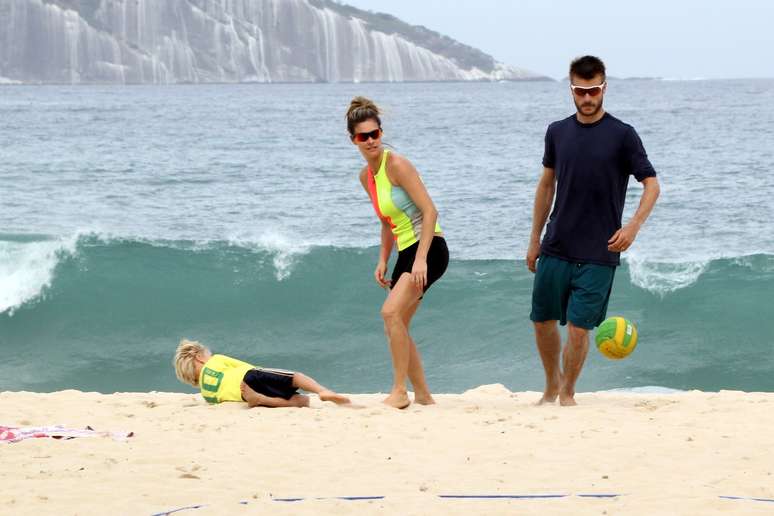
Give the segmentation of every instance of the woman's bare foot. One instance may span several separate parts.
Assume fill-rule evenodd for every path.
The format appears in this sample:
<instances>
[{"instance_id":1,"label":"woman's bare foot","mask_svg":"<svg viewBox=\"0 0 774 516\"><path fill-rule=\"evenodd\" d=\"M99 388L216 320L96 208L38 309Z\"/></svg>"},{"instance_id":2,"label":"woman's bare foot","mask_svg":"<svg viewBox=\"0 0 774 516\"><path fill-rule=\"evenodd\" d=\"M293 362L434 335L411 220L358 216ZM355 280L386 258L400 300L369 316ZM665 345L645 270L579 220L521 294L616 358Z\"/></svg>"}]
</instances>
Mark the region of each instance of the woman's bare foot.
<instances>
[{"instance_id":1,"label":"woman's bare foot","mask_svg":"<svg viewBox=\"0 0 774 516\"><path fill-rule=\"evenodd\" d=\"M340 405L345 404L350 404L351 400L345 396L330 390L326 389L318 393L320 400L325 401L330 401Z\"/></svg>"},{"instance_id":2,"label":"woman's bare foot","mask_svg":"<svg viewBox=\"0 0 774 516\"><path fill-rule=\"evenodd\" d=\"M252 408L260 406L260 395L246 384L245 382L241 382L240 387L241 394L243 399L247 402L249 407Z\"/></svg>"},{"instance_id":3,"label":"woman's bare foot","mask_svg":"<svg viewBox=\"0 0 774 516\"><path fill-rule=\"evenodd\" d=\"M393 391L388 397L383 400L383 403L389 406L399 409L404 409L408 407L411 402L406 391Z\"/></svg>"}]
</instances>

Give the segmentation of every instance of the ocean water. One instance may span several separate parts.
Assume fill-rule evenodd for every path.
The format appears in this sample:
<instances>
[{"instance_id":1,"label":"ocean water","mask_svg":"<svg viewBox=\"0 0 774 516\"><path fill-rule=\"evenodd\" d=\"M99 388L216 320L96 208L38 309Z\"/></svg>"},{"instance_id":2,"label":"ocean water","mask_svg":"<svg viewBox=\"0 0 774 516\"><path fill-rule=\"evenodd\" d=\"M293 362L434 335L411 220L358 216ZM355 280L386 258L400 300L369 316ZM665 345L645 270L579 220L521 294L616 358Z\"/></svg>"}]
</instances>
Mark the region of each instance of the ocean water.
<instances>
[{"instance_id":1,"label":"ocean water","mask_svg":"<svg viewBox=\"0 0 774 516\"><path fill-rule=\"evenodd\" d=\"M153 87L51 87L9 86L0 88L0 346L0 390L191 391L175 379L170 360L180 337L199 339L215 350L263 365L300 370L337 389L350 392L386 391L391 383L390 359L378 311L385 294L371 278L378 252L379 224L356 176L363 160L347 138L343 112L355 94L369 95L384 107L385 140L417 165L440 212L452 259L448 272L429 292L412 326L433 391L457 392L486 383L501 383L514 390L540 390L544 381L528 316L532 279L524 264L535 185L541 171L543 136L547 124L574 112L566 83L460 83L456 84L248 85ZM592 349L577 388L582 391L653 386L674 389L773 391L774 275L774 80L732 81L612 81L605 101L608 111L637 127L662 183L662 197L617 274L609 313L628 317L638 325L641 341L631 357L613 363ZM625 219L635 210L642 189L631 181Z\"/></svg>"}]
</instances>

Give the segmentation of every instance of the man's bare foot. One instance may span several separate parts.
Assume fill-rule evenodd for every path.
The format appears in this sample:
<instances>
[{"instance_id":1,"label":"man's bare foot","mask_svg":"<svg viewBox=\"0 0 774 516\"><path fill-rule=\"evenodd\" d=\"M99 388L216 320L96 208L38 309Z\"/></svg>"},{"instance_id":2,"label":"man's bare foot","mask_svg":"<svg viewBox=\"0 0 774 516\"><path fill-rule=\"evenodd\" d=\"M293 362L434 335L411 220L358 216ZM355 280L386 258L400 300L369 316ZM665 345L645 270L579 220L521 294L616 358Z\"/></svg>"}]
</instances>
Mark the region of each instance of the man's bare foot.
<instances>
[{"instance_id":1,"label":"man's bare foot","mask_svg":"<svg viewBox=\"0 0 774 516\"><path fill-rule=\"evenodd\" d=\"M535 405L544 405L551 404L555 403L560 392L561 384L561 375L557 375L551 382L547 382L542 398Z\"/></svg>"},{"instance_id":2,"label":"man's bare foot","mask_svg":"<svg viewBox=\"0 0 774 516\"><path fill-rule=\"evenodd\" d=\"M411 404L410 400L406 391L393 391L388 397L383 400L383 403L389 406L399 409L403 409L407 408Z\"/></svg>"},{"instance_id":3,"label":"man's bare foot","mask_svg":"<svg viewBox=\"0 0 774 516\"><path fill-rule=\"evenodd\" d=\"M351 400L345 396L330 390L325 390L319 391L318 395L321 401L330 401L340 405L345 404L350 404Z\"/></svg>"},{"instance_id":4,"label":"man's bare foot","mask_svg":"<svg viewBox=\"0 0 774 516\"><path fill-rule=\"evenodd\" d=\"M423 393L419 394L415 393L414 402L421 405L432 405L436 403L434 399L428 391L427 393Z\"/></svg>"},{"instance_id":5,"label":"man's bare foot","mask_svg":"<svg viewBox=\"0 0 774 516\"><path fill-rule=\"evenodd\" d=\"M561 392L559 395L559 401L561 406L576 406L577 402L574 399L574 393L569 393Z\"/></svg>"},{"instance_id":6,"label":"man's bare foot","mask_svg":"<svg viewBox=\"0 0 774 516\"><path fill-rule=\"evenodd\" d=\"M241 394L243 399L247 402L249 407L252 408L256 407L260 405L260 395L246 384L245 382L241 382L240 387Z\"/></svg>"}]
</instances>

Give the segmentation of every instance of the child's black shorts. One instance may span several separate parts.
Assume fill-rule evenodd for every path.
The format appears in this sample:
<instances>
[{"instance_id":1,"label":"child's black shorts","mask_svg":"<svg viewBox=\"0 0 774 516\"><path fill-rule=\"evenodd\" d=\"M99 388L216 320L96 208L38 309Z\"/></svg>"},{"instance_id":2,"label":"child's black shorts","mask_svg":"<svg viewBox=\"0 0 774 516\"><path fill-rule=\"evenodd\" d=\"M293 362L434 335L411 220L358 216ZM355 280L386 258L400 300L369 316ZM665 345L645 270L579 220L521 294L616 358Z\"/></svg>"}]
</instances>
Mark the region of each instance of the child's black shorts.
<instances>
[{"instance_id":1,"label":"child's black shorts","mask_svg":"<svg viewBox=\"0 0 774 516\"><path fill-rule=\"evenodd\" d=\"M293 386L293 379L294 373L290 371L258 368L247 371L242 379L248 386L258 393L269 397L280 398L287 400L297 393L297 388Z\"/></svg>"}]
</instances>

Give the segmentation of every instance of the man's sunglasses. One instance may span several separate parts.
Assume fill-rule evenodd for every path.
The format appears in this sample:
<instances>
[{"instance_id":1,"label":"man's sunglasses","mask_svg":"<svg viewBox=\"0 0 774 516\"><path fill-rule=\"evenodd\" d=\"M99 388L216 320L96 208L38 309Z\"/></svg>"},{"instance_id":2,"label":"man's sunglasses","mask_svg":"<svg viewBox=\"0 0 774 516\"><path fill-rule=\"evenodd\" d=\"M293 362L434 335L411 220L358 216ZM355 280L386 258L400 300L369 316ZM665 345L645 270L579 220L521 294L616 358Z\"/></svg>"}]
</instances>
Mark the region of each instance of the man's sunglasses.
<instances>
[{"instance_id":1,"label":"man's sunglasses","mask_svg":"<svg viewBox=\"0 0 774 516\"><path fill-rule=\"evenodd\" d=\"M365 143L370 139L377 140L381 137L382 131L381 129L376 129L369 132L364 132L356 133L352 136L354 140L360 143Z\"/></svg>"},{"instance_id":2,"label":"man's sunglasses","mask_svg":"<svg viewBox=\"0 0 774 516\"><path fill-rule=\"evenodd\" d=\"M601 85L595 86L587 87L572 85L570 86L573 93L579 97L583 97L588 94L589 96L594 97L598 96L602 91L607 82L603 82Z\"/></svg>"}]
</instances>

